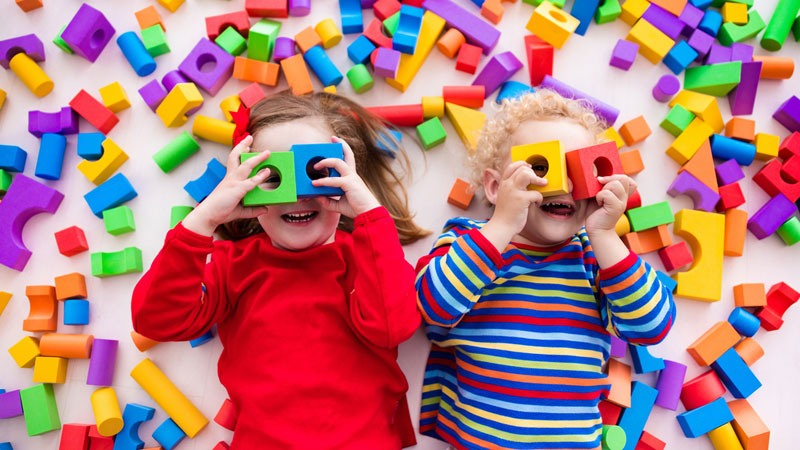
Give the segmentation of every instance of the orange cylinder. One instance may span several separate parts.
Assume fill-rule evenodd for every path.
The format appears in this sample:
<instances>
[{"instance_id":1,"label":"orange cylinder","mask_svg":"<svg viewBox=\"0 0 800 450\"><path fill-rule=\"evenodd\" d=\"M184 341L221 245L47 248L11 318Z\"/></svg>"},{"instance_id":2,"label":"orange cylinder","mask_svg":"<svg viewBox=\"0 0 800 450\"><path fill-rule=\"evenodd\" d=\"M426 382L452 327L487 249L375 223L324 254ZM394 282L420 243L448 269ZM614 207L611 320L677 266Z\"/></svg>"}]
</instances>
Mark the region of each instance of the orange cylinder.
<instances>
[{"instance_id":1,"label":"orange cylinder","mask_svg":"<svg viewBox=\"0 0 800 450\"><path fill-rule=\"evenodd\" d=\"M740 342L735 346L735 350L748 366L750 366L764 355L764 349L753 338L747 337Z\"/></svg>"},{"instance_id":2,"label":"orange cylinder","mask_svg":"<svg viewBox=\"0 0 800 450\"><path fill-rule=\"evenodd\" d=\"M450 28L437 42L437 47L442 54L449 58L453 58L458 52L462 44L466 42L464 35L461 32L454 28Z\"/></svg>"},{"instance_id":3,"label":"orange cylinder","mask_svg":"<svg viewBox=\"0 0 800 450\"><path fill-rule=\"evenodd\" d=\"M761 79L787 79L792 77L794 69L794 60L789 57L780 57L763 55L753 55L753 61L762 61L762 68L760 76Z\"/></svg>"},{"instance_id":4,"label":"orange cylinder","mask_svg":"<svg viewBox=\"0 0 800 450\"><path fill-rule=\"evenodd\" d=\"M131 331L131 337L135 345L140 352L143 352L153 347L159 343L159 342L148 338L134 331Z\"/></svg>"},{"instance_id":5,"label":"orange cylinder","mask_svg":"<svg viewBox=\"0 0 800 450\"><path fill-rule=\"evenodd\" d=\"M80 334L46 333L40 338L39 349L42 356L55 356L64 358L81 359L86 359L90 357L94 335Z\"/></svg>"}]
</instances>

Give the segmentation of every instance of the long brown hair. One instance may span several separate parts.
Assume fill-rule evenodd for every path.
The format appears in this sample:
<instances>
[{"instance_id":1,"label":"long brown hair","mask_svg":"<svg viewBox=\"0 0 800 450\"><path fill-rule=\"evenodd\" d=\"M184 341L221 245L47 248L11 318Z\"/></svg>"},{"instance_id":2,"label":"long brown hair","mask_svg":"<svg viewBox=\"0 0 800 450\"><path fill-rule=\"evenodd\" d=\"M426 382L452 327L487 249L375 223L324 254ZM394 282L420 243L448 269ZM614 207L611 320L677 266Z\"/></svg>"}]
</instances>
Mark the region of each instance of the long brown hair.
<instances>
[{"instance_id":1,"label":"long brown hair","mask_svg":"<svg viewBox=\"0 0 800 450\"><path fill-rule=\"evenodd\" d=\"M248 131L252 136L265 127L302 118L319 117L331 128L335 135L345 140L351 147L355 156L357 173L393 218L402 245L411 243L431 233L415 224L408 208L408 198L402 179L410 175L410 163L402 147L393 138L387 138L390 134L379 118L358 104L344 97L323 92L299 96L295 96L287 89L259 101L251 108ZM224 224L220 231L224 238L235 241L264 231L256 218L235 221ZM402 171L401 176L391 169L392 158L376 145L379 138L388 146L396 147L395 158ZM342 215L338 228L348 232L353 231L353 220Z\"/></svg>"}]
</instances>

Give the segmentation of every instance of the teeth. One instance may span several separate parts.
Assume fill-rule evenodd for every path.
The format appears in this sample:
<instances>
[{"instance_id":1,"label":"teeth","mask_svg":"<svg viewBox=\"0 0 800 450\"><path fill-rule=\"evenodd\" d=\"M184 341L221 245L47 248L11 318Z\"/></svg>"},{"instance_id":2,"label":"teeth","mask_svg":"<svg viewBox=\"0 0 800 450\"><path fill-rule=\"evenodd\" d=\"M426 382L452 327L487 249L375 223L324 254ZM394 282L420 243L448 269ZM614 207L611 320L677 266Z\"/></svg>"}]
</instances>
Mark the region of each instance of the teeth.
<instances>
[{"instance_id":1,"label":"teeth","mask_svg":"<svg viewBox=\"0 0 800 450\"><path fill-rule=\"evenodd\" d=\"M316 214L316 212L308 212L306 213L288 213L283 215L285 219L290 222L305 222L311 220Z\"/></svg>"}]
</instances>

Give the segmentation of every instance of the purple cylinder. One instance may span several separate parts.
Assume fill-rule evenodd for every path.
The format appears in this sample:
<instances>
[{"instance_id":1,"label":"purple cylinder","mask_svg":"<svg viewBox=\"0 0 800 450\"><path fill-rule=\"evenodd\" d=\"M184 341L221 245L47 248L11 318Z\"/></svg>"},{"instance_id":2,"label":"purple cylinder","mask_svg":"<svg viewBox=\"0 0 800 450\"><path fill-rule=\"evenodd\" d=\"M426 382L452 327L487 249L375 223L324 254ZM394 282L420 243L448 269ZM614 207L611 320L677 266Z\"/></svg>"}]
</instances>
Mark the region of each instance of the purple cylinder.
<instances>
[{"instance_id":1,"label":"purple cylinder","mask_svg":"<svg viewBox=\"0 0 800 450\"><path fill-rule=\"evenodd\" d=\"M87 385L100 386L111 386L113 383L113 379L118 347L118 340L94 339L87 377Z\"/></svg>"},{"instance_id":2,"label":"purple cylinder","mask_svg":"<svg viewBox=\"0 0 800 450\"><path fill-rule=\"evenodd\" d=\"M173 70L164 75L161 82L168 93L173 89L176 84L182 83L186 83L189 81L177 70Z\"/></svg>"},{"instance_id":3,"label":"purple cylinder","mask_svg":"<svg viewBox=\"0 0 800 450\"><path fill-rule=\"evenodd\" d=\"M286 37L278 37L275 42L272 58L274 62L278 63L282 60L290 57L295 54L295 43L293 39Z\"/></svg>"},{"instance_id":4,"label":"purple cylinder","mask_svg":"<svg viewBox=\"0 0 800 450\"><path fill-rule=\"evenodd\" d=\"M620 111L616 108L610 105L592 97L556 79L549 75L545 75L541 83L540 88L548 88L554 90L564 97L569 98L583 100L590 104L593 108L595 113L606 122L608 126L612 126L618 118Z\"/></svg>"},{"instance_id":5,"label":"purple cylinder","mask_svg":"<svg viewBox=\"0 0 800 450\"><path fill-rule=\"evenodd\" d=\"M660 373L658 379L656 388L658 392L655 403L660 406L675 411L678 404L687 368L684 364L664 359L665 368Z\"/></svg>"},{"instance_id":6,"label":"purple cylinder","mask_svg":"<svg viewBox=\"0 0 800 450\"><path fill-rule=\"evenodd\" d=\"M311 0L289 0L288 5L288 9L289 15L295 17L306 16L310 13L311 5Z\"/></svg>"},{"instance_id":7,"label":"purple cylinder","mask_svg":"<svg viewBox=\"0 0 800 450\"><path fill-rule=\"evenodd\" d=\"M674 75L668 74L661 77L657 83L653 88L652 93L653 97L658 101L663 103L669 101L680 89L680 81Z\"/></svg>"}]
</instances>

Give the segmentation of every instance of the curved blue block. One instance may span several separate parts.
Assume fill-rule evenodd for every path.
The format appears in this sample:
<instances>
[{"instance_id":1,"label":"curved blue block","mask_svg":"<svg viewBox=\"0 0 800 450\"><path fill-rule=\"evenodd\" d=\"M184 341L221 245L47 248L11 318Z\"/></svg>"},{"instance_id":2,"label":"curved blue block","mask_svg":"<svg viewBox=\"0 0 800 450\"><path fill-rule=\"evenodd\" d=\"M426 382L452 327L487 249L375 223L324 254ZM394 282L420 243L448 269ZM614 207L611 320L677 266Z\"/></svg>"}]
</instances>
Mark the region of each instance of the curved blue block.
<instances>
[{"instance_id":1,"label":"curved blue block","mask_svg":"<svg viewBox=\"0 0 800 450\"><path fill-rule=\"evenodd\" d=\"M199 203L209 195L224 177L226 173L226 167L216 159L211 159L207 165L205 172L198 178L189 182L184 186L184 190L196 201Z\"/></svg>"},{"instance_id":2,"label":"curved blue block","mask_svg":"<svg viewBox=\"0 0 800 450\"><path fill-rule=\"evenodd\" d=\"M103 152L102 144L106 138L103 133L97 132L92 133L78 133L77 150L77 154L83 159L91 161L95 161L101 157Z\"/></svg>"},{"instance_id":3,"label":"curved blue block","mask_svg":"<svg viewBox=\"0 0 800 450\"><path fill-rule=\"evenodd\" d=\"M149 407L137 404L130 403L126 405L123 415L123 429L116 435L113 450L141 450L145 443L139 438L138 433L139 427L141 423L152 419L155 412L154 408Z\"/></svg>"}]
</instances>

